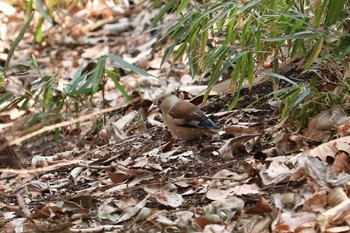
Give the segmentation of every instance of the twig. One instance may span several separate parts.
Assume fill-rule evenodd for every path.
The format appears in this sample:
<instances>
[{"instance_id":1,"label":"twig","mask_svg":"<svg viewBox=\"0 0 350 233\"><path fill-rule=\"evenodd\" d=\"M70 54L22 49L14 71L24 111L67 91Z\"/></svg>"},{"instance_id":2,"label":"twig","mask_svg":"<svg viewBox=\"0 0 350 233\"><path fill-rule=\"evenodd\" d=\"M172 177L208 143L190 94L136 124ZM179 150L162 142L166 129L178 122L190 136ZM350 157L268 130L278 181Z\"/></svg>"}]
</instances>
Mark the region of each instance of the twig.
<instances>
[{"instance_id":1,"label":"twig","mask_svg":"<svg viewBox=\"0 0 350 233\"><path fill-rule=\"evenodd\" d=\"M20 144L20 143L29 139L35 136L43 133L49 131L54 130L54 129L66 126L87 120L96 115L105 113L113 111L121 108L123 105L120 106L112 107L100 110L97 111L87 115L81 116L79 118L70 120L68 121L61 122L56 124L44 127L38 130L18 138L11 141L9 141L0 147L0 151L9 146L16 145Z\"/></svg>"}]
</instances>

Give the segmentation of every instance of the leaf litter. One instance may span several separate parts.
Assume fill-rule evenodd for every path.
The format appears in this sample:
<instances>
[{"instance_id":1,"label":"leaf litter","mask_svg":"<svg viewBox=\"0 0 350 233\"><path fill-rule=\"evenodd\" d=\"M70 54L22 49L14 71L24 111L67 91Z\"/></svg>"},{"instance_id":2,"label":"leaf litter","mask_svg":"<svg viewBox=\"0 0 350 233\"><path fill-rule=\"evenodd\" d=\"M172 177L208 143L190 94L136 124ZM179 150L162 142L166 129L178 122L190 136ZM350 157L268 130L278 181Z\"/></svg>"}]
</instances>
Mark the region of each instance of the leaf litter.
<instances>
[{"instance_id":1,"label":"leaf litter","mask_svg":"<svg viewBox=\"0 0 350 233\"><path fill-rule=\"evenodd\" d=\"M53 135L49 135L45 140L22 145L5 147L0 153L10 156L12 162L17 153L25 167L19 170L18 164L0 170L0 228L2 232L189 232L349 232L349 168L350 138L348 134L349 118L342 109L335 108L320 114L309 120L308 128L302 134L292 131L279 121L277 108L269 105L270 100L266 95L272 92L272 84L269 80L256 83L250 90L243 88L240 100L234 111L226 111L232 99L224 84L215 86L210 94L211 98L201 108L223 127L220 135L206 135L193 141L173 140L163 124L159 112L147 112L152 100L160 93L178 91L187 99L203 94L203 87L194 83L185 65L180 62L160 65L163 49L152 55L150 51L158 39L149 33L143 33L159 9L149 10L116 4L111 8L106 8L102 1L94 1L96 5L83 7L75 13L76 17L91 16L95 19L86 24L74 24L71 17L64 18L67 29L58 28L57 37L51 38L52 45L46 48L30 47L28 43L20 44L11 64L23 63L27 53L36 56L42 73L55 73L59 68L61 77L70 77L81 64L85 65L105 54L112 53L158 77L146 77L123 71L120 83L129 93L133 92L132 103L126 103L111 80L107 80L105 86L105 100L113 110L101 131L93 131L98 113L82 121L79 130L69 123L70 128L61 140L61 146L58 151L54 149ZM0 115L4 123L0 130L10 140L20 136L18 126L24 113L13 109ZM102 97L98 92L93 99L96 109L101 103ZM248 106L257 98L263 98L253 108ZM19 67L12 67L16 72L13 77L21 77ZM6 88L20 92L11 82ZM9 40L15 38L15 32L9 29ZM28 81L37 79L34 74L29 74ZM60 78L61 86L70 80ZM197 105L198 98L192 98Z\"/></svg>"}]
</instances>

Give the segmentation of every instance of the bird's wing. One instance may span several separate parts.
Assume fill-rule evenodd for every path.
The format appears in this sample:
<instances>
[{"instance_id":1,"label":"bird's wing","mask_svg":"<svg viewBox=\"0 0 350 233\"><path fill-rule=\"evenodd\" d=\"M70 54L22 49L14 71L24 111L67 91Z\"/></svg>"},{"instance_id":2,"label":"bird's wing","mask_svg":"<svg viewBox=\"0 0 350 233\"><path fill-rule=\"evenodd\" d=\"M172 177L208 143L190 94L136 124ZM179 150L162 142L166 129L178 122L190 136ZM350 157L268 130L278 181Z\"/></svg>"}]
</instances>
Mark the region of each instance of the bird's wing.
<instances>
[{"instance_id":1,"label":"bird's wing","mask_svg":"<svg viewBox=\"0 0 350 233\"><path fill-rule=\"evenodd\" d=\"M187 102L183 101L179 101L179 102L175 104L169 112L169 114L174 120L176 124L183 126L193 127L212 128L217 128L217 126L200 110L197 106Z\"/></svg>"}]
</instances>

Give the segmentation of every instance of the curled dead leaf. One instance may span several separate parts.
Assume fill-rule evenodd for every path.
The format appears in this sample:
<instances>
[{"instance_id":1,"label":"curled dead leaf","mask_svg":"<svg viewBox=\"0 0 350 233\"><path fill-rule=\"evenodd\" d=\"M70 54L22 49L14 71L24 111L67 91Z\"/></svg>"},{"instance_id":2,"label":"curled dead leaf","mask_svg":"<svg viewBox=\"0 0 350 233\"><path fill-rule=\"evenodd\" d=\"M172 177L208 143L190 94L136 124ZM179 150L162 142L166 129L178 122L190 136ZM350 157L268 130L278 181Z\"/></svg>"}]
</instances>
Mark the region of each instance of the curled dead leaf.
<instances>
[{"instance_id":1,"label":"curled dead leaf","mask_svg":"<svg viewBox=\"0 0 350 233\"><path fill-rule=\"evenodd\" d=\"M219 153L221 154L222 158L227 160L233 158L233 156L232 154L234 150L241 146L246 142L256 137L260 136L260 134L253 134L251 135L245 135L234 138L227 140L223 146L219 149Z\"/></svg>"},{"instance_id":2,"label":"curled dead leaf","mask_svg":"<svg viewBox=\"0 0 350 233\"><path fill-rule=\"evenodd\" d=\"M306 138L319 139L324 139L324 138L329 136L330 133L329 130L335 129L339 126L340 126L349 121L349 117L346 114L341 108L337 107L331 109L321 113L315 116L311 119L309 121L307 129L304 131L304 135Z\"/></svg>"},{"instance_id":3,"label":"curled dead leaf","mask_svg":"<svg viewBox=\"0 0 350 233\"><path fill-rule=\"evenodd\" d=\"M272 212L273 208L272 207L267 201L265 198L261 197L259 197L259 199L255 206L254 206L250 208L245 212L248 214L253 214L264 215L264 214Z\"/></svg>"}]
</instances>

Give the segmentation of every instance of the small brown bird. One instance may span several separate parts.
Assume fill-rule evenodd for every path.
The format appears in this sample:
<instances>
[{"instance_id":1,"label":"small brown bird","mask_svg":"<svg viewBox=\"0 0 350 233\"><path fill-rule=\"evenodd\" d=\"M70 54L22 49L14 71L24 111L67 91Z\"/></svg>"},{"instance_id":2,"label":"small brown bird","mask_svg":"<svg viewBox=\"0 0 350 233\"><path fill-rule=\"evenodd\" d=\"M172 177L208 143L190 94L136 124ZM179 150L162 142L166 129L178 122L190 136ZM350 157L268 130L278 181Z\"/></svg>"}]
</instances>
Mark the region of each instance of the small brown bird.
<instances>
[{"instance_id":1,"label":"small brown bird","mask_svg":"<svg viewBox=\"0 0 350 233\"><path fill-rule=\"evenodd\" d=\"M211 119L206 116L202 110L197 106L189 102L184 101L180 99L176 96L171 94L163 94L156 99L156 103L159 107L163 115L164 120L167 126L173 137L177 138L186 139L193 139L202 136L206 132L217 132L218 127Z\"/></svg>"}]
</instances>

